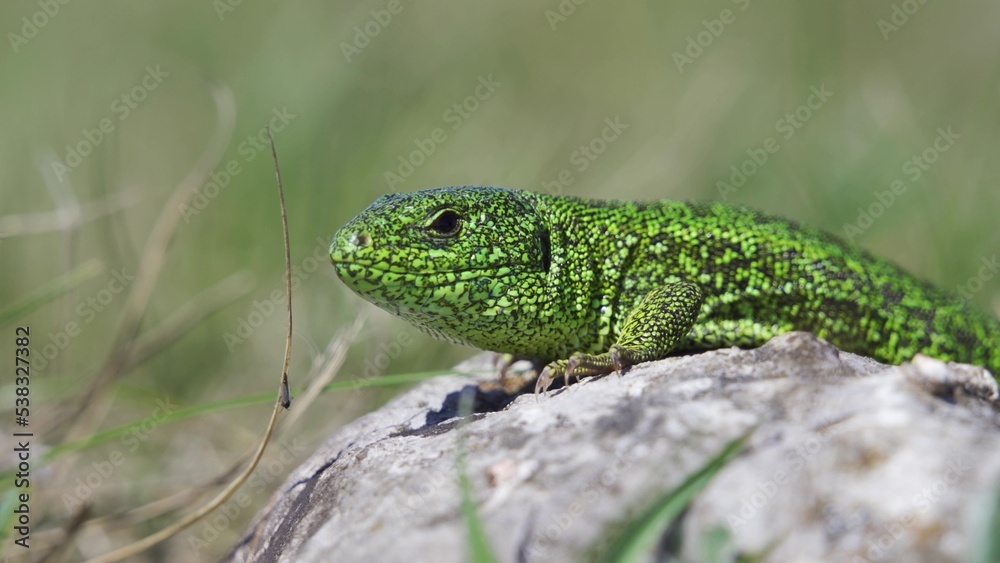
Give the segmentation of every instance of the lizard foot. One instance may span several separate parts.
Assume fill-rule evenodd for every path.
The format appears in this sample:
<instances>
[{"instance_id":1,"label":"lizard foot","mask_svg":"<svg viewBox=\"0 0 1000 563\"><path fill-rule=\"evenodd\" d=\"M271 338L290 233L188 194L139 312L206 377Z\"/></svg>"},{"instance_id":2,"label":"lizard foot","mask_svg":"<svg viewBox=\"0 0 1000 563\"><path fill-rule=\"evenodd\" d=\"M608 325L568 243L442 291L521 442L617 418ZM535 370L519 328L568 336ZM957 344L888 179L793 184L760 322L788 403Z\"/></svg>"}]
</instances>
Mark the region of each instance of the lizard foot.
<instances>
[{"instance_id":1,"label":"lizard foot","mask_svg":"<svg viewBox=\"0 0 1000 563\"><path fill-rule=\"evenodd\" d=\"M623 361L622 355L624 350L617 344L611 346L609 353L613 372L617 373L620 377L623 368L628 367Z\"/></svg>"},{"instance_id":2,"label":"lizard foot","mask_svg":"<svg viewBox=\"0 0 1000 563\"><path fill-rule=\"evenodd\" d=\"M518 360L513 354L501 353L497 353L493 359L493 365L494 369L499 368L500 381L503 382L507 377L508 371L513 364Z\"/></svg>"},{"instance_id":3,"label":"lizard foot","mask_svg":"<svg viewBox=\"0 0 1000 563\"><path fill-rule=\"evenodd\" d=\"M536 380L535 392L536 398L540 393L544 393L549 389L556 378L561 374L565 376L569 364L569 360L558 360L547 364Z\"/></svg>"},{"instance_id":4,"label":"lizard foot","mask_svg":"<svg viewBox=\"0 0 1000 563\"><path fill-rule=\"evenodd\" d=\"M546 393L553 381L552 372L551 368L547 366L541 373L537 379L534 392L537 401L540 394Z\"/></svg>"},{"instance_id":5,"label":"lizard foot","mask_svg":"<svg viewBox=\"0 0 1000 563\"><path fill-rule=\"evenodd\" d=\"M556 378L562 375L565 387L569 386L572 378L578 380L584 377L606 374L612 372L612 360L609 354L594 355L577 352L565 360L558 360L548 364L536 381L536 386L535 390L536 396L540 393L548 390Z\"/></svg>"}]
</instances>

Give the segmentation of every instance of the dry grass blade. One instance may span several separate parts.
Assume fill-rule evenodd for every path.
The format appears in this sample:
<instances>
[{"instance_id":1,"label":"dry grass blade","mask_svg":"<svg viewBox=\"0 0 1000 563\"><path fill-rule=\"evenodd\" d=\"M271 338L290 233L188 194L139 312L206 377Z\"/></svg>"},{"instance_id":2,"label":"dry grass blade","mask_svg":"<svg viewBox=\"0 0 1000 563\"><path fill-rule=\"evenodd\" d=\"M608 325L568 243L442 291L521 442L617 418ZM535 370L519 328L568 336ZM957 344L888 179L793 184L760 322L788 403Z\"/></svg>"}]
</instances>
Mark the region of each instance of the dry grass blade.
<instances>
[{"instance_id":1,"label":"dry grass blade","mask_svg":"<svg viewBox=\"0 0 1000 563\"><path fill-rule=\"evenodd\" d=\"M82 522L82 529L91 528L110 527L121 528L141 525L153 519L161 517L189 506L200 497L228 481L240 468L247 459L242 457L227 471L205 483L121 512L95 517ZM60 527L43 529L31 536L42 549L59 544L70 544L67 530L71 528L71 524L64 524Z\"/></svg>"},{"instance_id":2,"label":"dry grass blade","mask_svg":"<svg viewBox=\"0 0 1000 563\"><path fill-rule=\"evenodd\" d=\"M164 206L154 226L142 253L135 280L128 295L116 333L112 340L111 352L89 388L83 395L69 418L79 418L96 404L95 397L107 386L122 374L133 346L136 334L149 302L153 288L165 261L167 250L183 214L183 208L221 160L228 146L235 128L236 116L234 99L231 91L223 85L216 85L211 89L217 108L217 126L207 146L196 165L178 186ZM78 422L70 432L69 440L91 430L91 424Z\"/></svg>"},{"instance_id":3,"label":"dry grass blade","mask_svg":"<svg viewBox=\"0 0 1000 563\"><path fill-rule=\"evenodd\" d=\"M77 510L61 531L61 540L58 544L54 544L50 550L38 559L38 563L46 563L52 561L62 561L66 556L74 538L87 520L90 512L90 506L85 504Z\"/></svg>"},{"instance_id":4,"label":"dry grass blade","mask_svg":"<svg viewBox=\"0 0 1000 563\"><path fill-rule=\"evenodd\" d=\"M278 413L289 405L287 369L290 363L293 329L292 324L291 262L286 209L280 175L277 166L277 156L272 138L271 147L275 162L281 212L285 254L288 325L279 394L274 406L264 435L261 440L253 457L245 470L214 498L194 512L158 532L117 550L91 560L96 563L112 563L138 554L188 528L226 502L250 477L260 461L273 433L277 421ZM270 130L268 134L270 140Z\"/></svg>"},{"instance_id":5,"label":"dry grass blade","mask_svg":"<svg viewBox=\"0 0 1000 563\"><path fill-rule=\"evenodd\" d=\"M137 366L167 347L187 333L203 320L217 311L252 291L254 281L245 270L229 276L200 294L177 310L157 326L147 330L137 339L125 364L126 370Z\"/></svg>"},{"instance_id":6,"label":"dry grass blade","mask_svg":"<svg viewBox=\"0 0 1000 563\"><path fill-rule=\"evenodd\" d=\"M113 397L100 392L127 370L136 345L135 334L149 301L153 285L160 272L170 240L182 215L181 206L193 196L197 187L206 180L224 154L235 128L235 104L231 91L220 84L211 88L218 116L212 136L197 163L173 193L160 214L142 254L139 268L127 299L109 355L88 388L74 406L58 409L59 413L43 432L56 439L67 442L92 433L109 410ZM61 482L76 456L67 456L61 460L55 473L57 481ZM57 430L72 422L60 438Z\"/></svg>"},{"instance_id":7,"label":"dry grass blade","mask_svg":"<svg viewBox=\"0 0 1000 563\"><path fill-rule=\"evenodd\" d=\"M278 414L282 409L280 398L275 404L265 433L250 463L242 473L214 498L194 512L184 517L180 520L158 532L110 553L88 560L93 563L110 563L120 561L142 552L182 531L213 511L227 501L250 477L260 460L269 441L276 423Z\"/></svg>"},{"instance_id":8,"label":"dry grass blade","mask_svg":"<svg viewBox=\"0 0 1000 563\"><path fill-rule=\"evenodd\" d=\"M292 340L293 332L291 297L291 262L289 236L287 226L287 214L276 148L269 126L266 130L270 145L275 170L283 228L285 258L286 262L286 292L288 296L287 319L287 341L289 347ZM287 377L290 359L290 355L286 349L285 361L282 370L283 375L281 387L281 401L284 408L289 408L291 400Z\"/></svg>"},{"instance_id":9,"label":"dry grass blade","mask_svg":"<svg viewBox=\"0 0 1000 563\"><path fill-rule=\"evenodd\" d=\"M286 431L291 428L301 415L306 412L309 406L323 391L324 387L334 379L344 361L352 343L356 340L367 319L367 314L359 313L352 324L338 333L327 348L323 355L323 361L319 369L319 375L313 379L298 400L299 407L284 421L282 431Z\"/></svg>"},{"instance_id":10,"label":"dry grass blade","mask_svg":"<svg viewBox=\"0 0 1000 563\"><path fill-rule=\"evenodd\" d=\"M117 212L140 201L140 196L136 190L118 192L90 202L80 204L78 213L72 217L72 222L67 222L65 213L59 209L52 211L19 214L0 217L0 239L67 230Z\"/></svg>"},{"instance_id":11,"label":"dry grass blade","mask_svg":"<svg viewBox=\"0 0 1000 563\"><path fill-rule=\"evenodd\" d=\"M38 287L27 296L0 311L0 326L12 321L29 312L34 310L79 286L86 281L96 276L104 270L102 264L96 260L89 260L82 265L52 281Z\"/></svg>"}]
</instances>

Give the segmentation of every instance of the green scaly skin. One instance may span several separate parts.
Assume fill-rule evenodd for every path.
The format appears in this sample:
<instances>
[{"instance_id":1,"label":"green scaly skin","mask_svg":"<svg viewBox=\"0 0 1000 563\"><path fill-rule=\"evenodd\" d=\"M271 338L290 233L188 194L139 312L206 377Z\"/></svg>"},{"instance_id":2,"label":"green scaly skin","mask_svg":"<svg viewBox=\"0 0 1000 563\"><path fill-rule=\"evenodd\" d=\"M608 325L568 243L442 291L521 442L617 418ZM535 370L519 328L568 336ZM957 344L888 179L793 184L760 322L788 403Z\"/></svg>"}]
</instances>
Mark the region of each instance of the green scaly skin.
<instances>
[{"instance_id":1,"label":"green scaly skin","mask_svg":"<svg viewBox=\"0 0 1000 563\"><path fill-rule=\"evenodd\" d=\"M981 365L1000 375L1000 321L911 276L889 263L823 232L744 208L717 204L588 200L489 187L451 187L383 196L336 233L329 254L339 277L365 299L438 337L546 365L535 390L547 388L555 376L576 377L610 373L635 364L677 354L732 346L757 347L779 334L794 330L809 331L843 349L897 365L919 352L937 358Z\"/></svg>"}]
</instances>

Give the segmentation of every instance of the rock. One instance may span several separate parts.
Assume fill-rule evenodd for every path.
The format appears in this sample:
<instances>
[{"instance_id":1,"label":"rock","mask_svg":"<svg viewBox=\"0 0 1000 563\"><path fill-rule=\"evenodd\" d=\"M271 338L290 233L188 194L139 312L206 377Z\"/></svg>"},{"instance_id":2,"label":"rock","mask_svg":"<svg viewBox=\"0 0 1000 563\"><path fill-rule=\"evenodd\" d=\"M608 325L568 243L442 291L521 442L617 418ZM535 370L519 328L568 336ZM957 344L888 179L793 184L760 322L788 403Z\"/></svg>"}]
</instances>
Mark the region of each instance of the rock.
<instances>
[{"instance_id":1,"label":"rock","mask_svg":"<svg viewBox=\"0 0 1000 563\"><path fill-rule=\"evenodd\" d=\"M788 333L755 350L726 349L643 364L617 376L590 379L538 398L528 394L511 399L497 393L478 393L475 413L459 420L456 415L460 390L477 390L473 377L447 376L429 380L340 430L282 485L231 555L234 561L298 561L462 562L469 559L456 462L460 440L467 450L465 464L477 510L498 561L575 561L592 557L657 497L676 487L736 438L749 431L746 447L713 478L659 543L659 558L672 554L685 561L703 561L706 538L721 539L723 561L740 554L761 555L768 561L963 561L983 548L1000 475L1000 438L996 383L983 368L941 362L921 356L899 368L843 352L807 333Z\"/></svg>"}]
</instances>

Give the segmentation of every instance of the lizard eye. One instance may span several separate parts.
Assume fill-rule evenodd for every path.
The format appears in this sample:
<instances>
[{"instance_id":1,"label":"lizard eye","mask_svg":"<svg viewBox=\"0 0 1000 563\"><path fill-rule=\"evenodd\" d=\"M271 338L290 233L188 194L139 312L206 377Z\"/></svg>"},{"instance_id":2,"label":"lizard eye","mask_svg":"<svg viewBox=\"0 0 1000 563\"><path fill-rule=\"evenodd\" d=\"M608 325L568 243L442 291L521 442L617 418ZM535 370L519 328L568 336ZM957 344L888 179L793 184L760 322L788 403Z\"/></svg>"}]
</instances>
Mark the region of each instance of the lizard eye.
<instances>
[{"instance_id":1,"label":"lizard eye","mask_svg":"<svg viewBox=\"0 0 1000 563\"><path fill-rule=\"evenodd\" d=\"M461 217L455 210L449 209L444 209L439 211L429 224L428 228L440 235L448 236L456 234L459 231L461 223Z\"/></svg>"}]
</instances>

